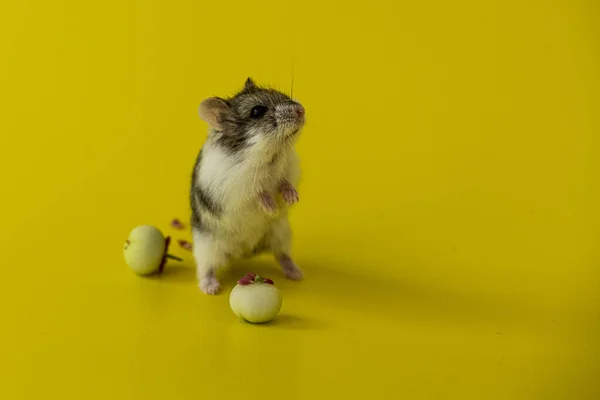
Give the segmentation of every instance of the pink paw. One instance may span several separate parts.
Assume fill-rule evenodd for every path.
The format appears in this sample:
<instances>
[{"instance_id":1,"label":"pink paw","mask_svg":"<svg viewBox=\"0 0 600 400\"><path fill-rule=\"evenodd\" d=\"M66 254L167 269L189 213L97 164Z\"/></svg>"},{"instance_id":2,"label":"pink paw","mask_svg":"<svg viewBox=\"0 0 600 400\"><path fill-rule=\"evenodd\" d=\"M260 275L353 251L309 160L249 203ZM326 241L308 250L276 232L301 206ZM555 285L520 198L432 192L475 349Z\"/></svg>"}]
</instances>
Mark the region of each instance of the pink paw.
<instances>
[{"instance_id":1,"label":"pink paw","mask_svg":"<svg viewBox=\"0 0 600 400\"><path fill-rule=\"evenodd\" d=\"M204 278L200 281L199 286L202 292L209 295L215 295L219 293L221 289L218 280L214 277L206 277L208 278Z\"/></svg>"},{"instance_id":2,"label":"pink paw","mask_svg":"<svg viewBox=\"0 0 600 400\"><path fill-rule=\"evenodd\" d=\"M292 205L298 202L299 201L299 197L298 193L294 187L290 185L286 185L281 189L281 193L283 198L288 205Z\"/></svg>"},{"instance_id":3,"label":"pink paw","mask_svg":"<svg viewBox=\"0 0 600 400\"><path fill-rule=\"evenodd\" d=\"M292 267L294 268L284 268L284 274L286 278L291 280L298 281L302 280L303 278L303 274L301 270L296 266Z\"/></svg>"},{"instance_id":4,"label":"pink paw","mask_svg":"<svg viewBox=\"0 0 600 400\"><path fill-rule=\"evenodd\" d=\"M287 279L298 281L303 279L303 273L296 265L290 257L286 255L277 256L277 260L282 268L285 275Z\"/></svg>"},{"instance_id":5,"label":"pink paw","mask_svg":"<svg viewBox=\"0 0 600 400\"><path fill-rule=\"evenodd\" d=\"M269 193L263 192L260 195L260 202L263 208L267 213L272 214L276 214L278 210L278 207L276 202L272 196Z\"/></svg>"}]
</instances>

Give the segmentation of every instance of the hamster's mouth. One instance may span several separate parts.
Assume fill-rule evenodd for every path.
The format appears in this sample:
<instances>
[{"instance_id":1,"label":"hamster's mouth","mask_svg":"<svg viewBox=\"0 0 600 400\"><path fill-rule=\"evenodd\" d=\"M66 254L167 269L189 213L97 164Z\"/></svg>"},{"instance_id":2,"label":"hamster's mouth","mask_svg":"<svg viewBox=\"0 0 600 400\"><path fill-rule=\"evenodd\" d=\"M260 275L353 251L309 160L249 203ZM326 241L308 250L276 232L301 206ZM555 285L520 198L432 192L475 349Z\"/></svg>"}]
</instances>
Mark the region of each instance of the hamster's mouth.
<instances>
[{"instance_id":1,"label":"hamster's mouth","mask_svg":"<svg viewBox=\"0 0 600 400\"><path fill-rule=\"evenodd\" d=\"M298 135L302 127L301 125L299 126L296 125L289 128L284 131L282 137L286 139L295 139Z\"/></svg>"},{"instance_id":2,"label":"hamster's mouth","mask_svg":"<svg viewBox=\"0 0 600 400\"><path fill-rule=\"evenodd\" d=\"M278 124L280 128L283 135L292 137L298 134L298 133L304 125L304 118L288 118L290 119L281 120Z\"/></svg>"},{"instance_id":3,"label":"hamster's mouth","mask_svg":"<svg viewBox=\"0 0 600 400\"><path fill-rule=\"evenodd\" d=\"M278 114L276 120L276 125L278 129L280 137L289 140L294 140L302 128L305 124L305 119L304 110L302 107L302 113L298 112L293 109L285 110Z\"/></svg>"}]
</instances>

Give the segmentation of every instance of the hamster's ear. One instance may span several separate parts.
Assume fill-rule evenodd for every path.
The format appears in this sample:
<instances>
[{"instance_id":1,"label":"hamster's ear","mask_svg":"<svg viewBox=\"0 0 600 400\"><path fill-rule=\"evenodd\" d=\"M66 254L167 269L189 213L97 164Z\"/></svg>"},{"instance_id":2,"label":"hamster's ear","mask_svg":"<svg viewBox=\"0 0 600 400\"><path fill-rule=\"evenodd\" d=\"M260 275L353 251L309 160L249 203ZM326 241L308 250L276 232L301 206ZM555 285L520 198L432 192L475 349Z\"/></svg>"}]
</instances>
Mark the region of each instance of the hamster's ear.
<instances>
[{"instance_id":1,"label":"hamster's ear","mask_svg":"<svg viewBox=\"0 0 600 400\"><path fill-rule=\"evenodd\" d=\"M199 116L204 121L212 128L218 130L224 130L225 126L225 121L230 111L230 108L226 101L217 97L212 97L204 100L199 107Z\"/></svg>"},{"instance_id":2,"label":"hamster's ear","mask_svg":"<svg viewBox=\"0 0 600 400\"><path fill-rule=\"evenodd\" d=\"M246 90L255 88L256 86L255 82L249 77L246 81L245 84L244 89L246 89Z\"/></svg>"}]
</instances>

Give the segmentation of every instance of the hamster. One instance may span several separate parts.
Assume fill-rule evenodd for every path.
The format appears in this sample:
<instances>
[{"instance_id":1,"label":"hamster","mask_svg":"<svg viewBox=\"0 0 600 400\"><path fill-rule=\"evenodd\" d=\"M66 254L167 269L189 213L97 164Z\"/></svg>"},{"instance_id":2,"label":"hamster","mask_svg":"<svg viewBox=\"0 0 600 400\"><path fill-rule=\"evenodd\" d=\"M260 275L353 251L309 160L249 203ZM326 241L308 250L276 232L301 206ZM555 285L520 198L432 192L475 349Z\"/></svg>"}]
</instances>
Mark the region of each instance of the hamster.
<instances>
[{"instance_id":1,"label":"hamster","mask_svg":"<svg viewBox=\"0 0 600 400\"><path fill-rule=\"evenodd\" d=\"M299 200L296 187L300 178L299 160L294 145L305 122L305 110L302 105L279 91L258 86L248 77L242 90L231 98L210 97L201 103L199 112L201 119L209 125L209 135L198 156L193 170L190 195L192 214L191 222L193 241L193 251L197 269L198 285L204 293L214 295L221 291L216 272L234 260L266 252L272 253L288 279L301 280L304 276L292 259L291 252L292 231L288 219L288 208Z\"/></svg>"}]
</instances>

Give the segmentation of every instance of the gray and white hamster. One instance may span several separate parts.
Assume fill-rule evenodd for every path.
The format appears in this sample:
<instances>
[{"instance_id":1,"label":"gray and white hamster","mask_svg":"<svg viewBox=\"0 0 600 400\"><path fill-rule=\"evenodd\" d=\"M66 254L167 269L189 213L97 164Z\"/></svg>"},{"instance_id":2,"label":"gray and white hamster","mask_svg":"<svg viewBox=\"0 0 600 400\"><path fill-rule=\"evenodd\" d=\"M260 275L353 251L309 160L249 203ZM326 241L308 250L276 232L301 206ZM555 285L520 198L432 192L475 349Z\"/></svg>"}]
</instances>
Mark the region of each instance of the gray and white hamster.
<instances>
[{"instance_id":1,"label":"gray and white hamster","mask_svg":"<svg viewBox=\"0 0 600 400\"><path fill-rule=\"evenodd\" d=\"M298 201L297 185L300 177L299 161L294 145L305 122L305 111L302 105L279 91L258 86L249 77L242 90L231 98L212 97L204 100L200 107L200 116L209 126L209 135L199 154L193 171L190 196L192 213L193 250L197 266L197 276L200 289L206 294L217 294L220 290L220 285L215 272L236 259L264 252L271 252L283 270L286 277L295 280L302 280L303 274L291 258L291 229L288 219L288 207Z\"/></svg>"}]
</instances>

